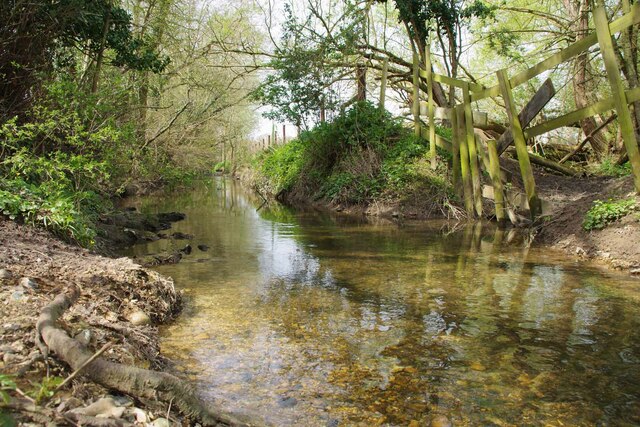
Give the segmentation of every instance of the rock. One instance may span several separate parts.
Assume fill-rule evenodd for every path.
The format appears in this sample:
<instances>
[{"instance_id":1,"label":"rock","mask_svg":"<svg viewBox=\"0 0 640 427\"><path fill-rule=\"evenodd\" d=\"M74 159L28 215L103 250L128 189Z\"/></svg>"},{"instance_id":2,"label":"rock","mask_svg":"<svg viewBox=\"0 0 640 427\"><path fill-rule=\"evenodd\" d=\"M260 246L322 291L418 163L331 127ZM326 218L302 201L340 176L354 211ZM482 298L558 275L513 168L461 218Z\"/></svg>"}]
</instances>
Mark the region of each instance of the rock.
<instances>
[{"instance_id":1,"label":"rock","mask_svg":"<svg viewBox=\"0 0 640 427\"><path fill-rule=\"evenodd\" d=\"M401 214L397 211L393 211L391 214L392 217L394 218L398 218L400 215Z\"/></svg>"},{"instance_id":2,"label":"rock","mask_svg":"<svg viewBox=\"0 0 640 427\"><path fill-rule=\"evenodd\" d=\"M19 302L23 300L24 300L25 296L24 291L25 290L19 289L15 291L14 291L11 296L11 300L14 302Z\"/></svg>"},{"instance_id":3,"label":"rock","mask_svg":"<svg viewBox=\"0 0 640 427\"><path fill-rule=\"evenodd\" d=\"M5 353L3 357L3 362L7 365L11 365L20 361L21 361L21 357L18 355L14 353Z\"/></svg>"},{"instance_id":4,"label":"rock","mask_svg":"<svg viewBox=\"0 0 640 427\"><path fill-rule=\"evenodd\" d=\"M430 427L452 427L452 423L451 422L446 416L442 415L437 415L433 417L430 423Z\"/></svg>"},{"instance_id":5,"label":"rock","mask_svg":"<svg viewBox=\"0 0 640 427\"><path fill-rule=\"evenodd\" d=\"M75 397L69 397L69 398L62 401L57 408L57 411L61 413L78 408L78 407L82 406L83 402L79 399Z\"/></svg>"},{"instance_id":6,"label":"rock","mask_svg":"<svg viewBox=\"0 0 640 427\"><path fill-rule=\"evenodd\" d=\"M87 329L84 329L74 336L74 339L79 342L85 346L89 345L91 341L92 335L91 331Z\"/></svg>"},{"instance_id":7,"label":"rock","mask_svg":"<svg viewBox=\"0 0 640 427\"><path fill-rule=\"evenodd\" d=\"M157 419L153 421L150 425L153 427L170 427L170 424L168 420L164 418L157 418Z\"/></svg>"},{"instance_id":8,"label":"rock","mask_svg":"<svg viewBox=\"0 0 640 427\"><path fill-rule=\"evenodd\" d=\"M576 255L582 256L586 255L586 251L582 248L580 247L576 247L575 254L576 252Z\"/></svg>"},{"instance_id":9,"label":"rock","mask_svg":"<svg viewBox=\"0 0 640 427\"><path fill-rule=\"evenodd\" d=\"M39 287L38 283L32 279L27 277L20 278L19 285L27 289L36 291Z\"/></svg>"},{"instance_id":10,"label":"rock","mask_svg":"<svg viewBox=\"0 0 640 427\"><path fill-rule=\"evenodd\" d=\"M149 418L147 413L143 410L139 408L135 407L130 410L132 415L134 415L135 418L137 423L141 423L142 424L147 423L149 422Z\"/></svg>"},{"instance_id":11,"label":"rock","mask_svg":"<svg viewBox=\"0 0 640 427\"><path fill-rule=\"evenodd\" d=\"M180 253L181 252L187 255L191 254L192 250L192 249L191 245L187 244L184 248L180 249Z\"/></svg>"},{"instance_id":12,"label":"rock","mask_svg":"<svg viewBox=\"0 0 640 427\"><path fill-rule=\"evenodd\" d=\"M197 245L197 247L200 251L204 251L203 252L208 250L209 248L210 247L204 244L201 244Z\"/></svg>"},{"instance_id":13,"label":"rock","mask_svg":"<svg viewBox=\"0 0 640 427\"><path fill-rule=\"evenodd\" d=\"M640 275L640 268L634 268L630 269L630 274L633 275Z\"/></svg>"},{"instance_id":14,"label":"rock","mask_svg":"<svg viewBox=\"0 0 640 427\"><path fill-rule=\"evenodd\" d=\"M118 407L112 398L102 398L86 407L82 408L78 408L71 411L73 413L99 418L109 418L120 419L125 411L125 407Z\"/></svg>"},{"instance_id":15,"label":"rock","mask_svg":"<svg viewBox=\"0 0 640 427\"><path fill-rule=\"evenodd\" d=\"M176 212L166 212L164 213L159 213L158 212L157 217L160 222L175 222L183 220L187 217L184 213Z\"/></svg>"},{"instance_id":16,"label":"rock","mask_svg":"<svg viewBox=\"0 0 640 427\"><path fill-rule=\"evenodd\" d=\"M298 402L296 398L290 397L284 397L279 400L278 405L282 408L290 408L296 406Z\"/></svg>"},{"instance_id":17,"label":"rock","mask_svg":"<svg viewBox=\"0 0 640 427\"><path fill-rule=\"evenodd\" d=\"M175 232L171 234L170 237L176 240L189 240L193 239L194 236L186 233L179 232Z\"/></svg>"},{"instance_id":18,"label":"rock","mask_svg":"<svg viewBox=\"0 0 640 427\"><path fill-rule=\"evenodd\" d=\"M131 323L136 326L147 325L151 323L151 319L150 318L146 313L141 310L136 310L127 316L127 320Z\"/></svg>"},{"instance_id":19,"label":"rock","mask_svg":"<svg viewBox=\"0 0 640 427\"><path fill-rule=\"evenodd\" d=\"M126 207L124 210L127 212L136 212L137 210L137 208L132 206L130 207Z\"/></svg>"},{"instance_id":20,"label":"rock","mask_svg":"<svg viewBox=\"0 0 640 427\"><path fill-rule=\"evenodd\" d=\"M7 280L12 278L13 276L13 274L8 270L4 269L0 269L0 280Z\"/></svg>"}]
</instances>

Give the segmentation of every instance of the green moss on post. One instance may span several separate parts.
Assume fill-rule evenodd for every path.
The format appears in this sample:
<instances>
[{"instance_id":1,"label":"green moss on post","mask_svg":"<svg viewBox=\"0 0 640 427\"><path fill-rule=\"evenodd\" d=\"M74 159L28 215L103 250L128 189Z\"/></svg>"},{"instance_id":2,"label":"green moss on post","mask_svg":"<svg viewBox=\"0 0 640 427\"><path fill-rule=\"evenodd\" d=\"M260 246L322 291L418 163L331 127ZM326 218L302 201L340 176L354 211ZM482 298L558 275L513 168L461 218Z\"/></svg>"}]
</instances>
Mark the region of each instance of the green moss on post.
<instances>
[{"instance_id":1,"label":"green moss on post","mask_svg":"<svg viewBox=\"0 0 640 427\"><path fill-rule=\"evenodd\" d=\"M489 161L489 171L492 181L494 197L496 220L501 224L505 223L504 189L500 174L500 169L499 158L497 150L497 144L495 140L488 140L487 145Z\"/></svg>"},{"instance_id":2,"label":"green moss on post","mask_svg":"<svg viewBox=\"0 0 640 427\"><path fill-rule=\"evenodd\" d=\"M610 34L610 30L608 21L602 0L596 0L596 4L593 11L597 36L611 87L616 108L621 132L628 155L634 177L634 185L637 193L640 193L640 154L638 148L634 127L629 108L627 99L619 72L619 68Z\"/></svg>"},{"instance_id":3,"label":"green moss on post","mask_svg":"<svg viewBox=\"0 0 640 427\"><path fill-rule=\"evenodd\" d=\"M472 188L469 163L469 156L466 133L464 110L464 106L461 105L456 107L457 123L457 129L459 141L460 166L463 188L463 192L465 207L468 214L472 217L474 216L473 191Z\"/></svg>"},{"instance_id":4,"label":"green moss on post","mask_svg":"<svg viewBox=\"0 0 640 427\"><path fill-rule=\"evenodd\" d=\"M463 86L464 117L465 115L465 136L468 148L469 162L472 184L474 204L475 211L480 218L482 215L482 191L480 174L478 162L478 155L473 128L473 115L471 107L471 100L468 83Z\"/></svg>"},{"instance_id":5,"label":"green moss on post","mask_svg":"<svg viewBox=\"0 0 640 427\"><path fill-rule=\"evenodd\" d=\"M419 87L419 61L418 56L416 52L414 52L413 57L413 93L412 91L413 102L412 107L414 123L414 134L419 137L421 136L420 110Z\"/></svg>"},{"instance_id":6,"label":"green moss on post","mask_svg":"<svg viewBox=\"0 0 640 427\"><path fill-rule=\"evenodd\" d=\"M428 109L429 131L430 155L431 169L434 170L437 168L437 163L436 146L435 142L436 138L436 133L434 117L435 106L433 92L433 77L431 60L430 55L430 41L427 41L425 49L425 64L428 93Z\"/></svg>"},{"instance_id":7,"label":"green moss on post","mask_svg":"<svg viewBox=\"0 0 640 427\"><path fill-rule=\"evenodd\" d=\"M460 154L460 139L458 129L456 108L454 106L450 111L450 120L452 132L452 182L454 189L458 190L459 189L461 169Z\"/></svg>"},{"instance_id":8,"label":"green moss on post","mask_svg":"<svg viewBox=\"0 0 640 427\"><path fill-rule=\"evenodd\" d=\"M497 75L503 98L505 102L518 159L529 206L531 218L534 219L541 214L541 202L537 195L536 190L535 183L525 139L522 128L514 102L511 86L507 74L505 70L498 70Z\"/></svg>"}]
</instances>

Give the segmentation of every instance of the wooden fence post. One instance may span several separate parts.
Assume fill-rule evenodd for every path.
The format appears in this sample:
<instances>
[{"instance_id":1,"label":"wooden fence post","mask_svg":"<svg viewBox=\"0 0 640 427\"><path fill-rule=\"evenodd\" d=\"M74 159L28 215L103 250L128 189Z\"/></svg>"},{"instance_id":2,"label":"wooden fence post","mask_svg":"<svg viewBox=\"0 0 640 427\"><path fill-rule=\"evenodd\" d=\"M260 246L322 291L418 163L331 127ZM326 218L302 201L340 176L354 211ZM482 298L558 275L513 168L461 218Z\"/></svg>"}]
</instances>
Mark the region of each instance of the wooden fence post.
<instances>
[{"instance_id":1,"label":"wooden fence post","mask_svg":"<svg viewBox=\"0 0 640 427\"><path fill-rule=\"evenodd\" d=\"M381 110L385 110L386 91L388 72L388 58L384 58L381 80L380 93L379 107Z\"/></svg>"},{"instance_id":2,"label":"wooden fence post","mask_svg":"<svg viewBox=\"0 0 640 427\"><path fill-rule=\"evenodd\" d=\"M463 188L463 193L465 208L470 217L474 216L473 192L469 168L469 157L466 133L464 110L463 104L456 107L457 123L457 129L453 130L459 134L459 142L460 164L461 173Z\"/></svg>"},{"instance_id":3,"label":"wooden fence post","mask_svg":"<svg viewBox=\"0 0 640 427\"><path fill-rule=\"evenodd\" d=\"M637 193L640 193L640 154L638 148L633 122L631 117L627 99L622 82L616 57L610 33L609 23L602 0L597 0L593 12L597 36L612 91L624 144L627 151L634 178L634 185Z\"/></svg>"},{"instance_id":4,"label":"wooden fence post","mask_svg":"<svg viewBox=\"0 0 640 427\"><path fill-rule=\"evenodd\" d=\"M285 144L286 142L286 124L283 124L282 127L282 144Z\"/></svg>"},{"instance_id":5,"label":"wooden fence post","mask_svg":"<svg viewBox=\"0 0 640 427\"><path fill-rule=\"evenodd\" d=\"M452 163L453 161L452 170L452 184L455 190L458 190L459 183L461 162L460 161L460 139L458 129L457 110L455 106L453 106L450 111L450 120L452 132Z\"/></svg>"},{"instance_id":6,"label":"wooden fence post","mask_svg":"<svg viewBox=\"0 0 640 427\"><path fill-rule=\"evenodd\" d=\"M425 48L425 65L427 85L428 95L428 109L429 131L430 159L431 169L434 170L437 168L436 135L434 115L435 105L434 106L433 86L432 65L430 55L430 40L427 40Z\"/></svg>"},{"instance_id":7,"label":"wooden fence post","mask_svg":"<svg viewBox=\"0 0 640 427\"><path fill-rule=\"evenodd\" d=\"M465 84L463 87L463 96L466 134L466 138L468 150L470 171L471 171L474 205L476 212L479 217L482 216L482 192L480 174L478 163L478 154L475 141L475 137L473 129L473 116L471 106L471 99L469 89L469 85Z\"/></svg>"},{"instance_id":8,"label":"wooden fence post","mask_svg":"<svg viewBox=\"0 0 640 427\"><path fill-rule=\"evenodd\" d=\"M501 224L503 224L505 220L504 199L504 190L502 180L500 174L500 169L499 158L497 150L497 144L495 140L488 140L487 145L489 157L489 172L492 180L494 197L496 220Z\"/></svg>"},{"instance_id":9,"label":"wooden fence post","mask_svg":"<svg viewBox=\"0 0 640 427\"><path fill-rule=\"evenodd\" d=\"M531 218L534 219L541 213L541 203L536 192L535 182L527 149L526 142L523 131L514 102L511 85L506 72L504 69L498 71L497 75L502 96L505 102L511 130L515 145L519 164L529 206Z\"/></svg>"},{"instance_id":10,"label":"wooden fence post","mask_svg":"<svg viewBox=\"0 0 640 427\"><path fill-rule=\"evenodd\" d=\"M412 112L413 110L414 128L414 134L419 137L421 136L420 111L419 88L419 62L418 55L415 51L413 54L413 90L412 94L413 100L413 105Z\"/></svg>"}]
</instances>

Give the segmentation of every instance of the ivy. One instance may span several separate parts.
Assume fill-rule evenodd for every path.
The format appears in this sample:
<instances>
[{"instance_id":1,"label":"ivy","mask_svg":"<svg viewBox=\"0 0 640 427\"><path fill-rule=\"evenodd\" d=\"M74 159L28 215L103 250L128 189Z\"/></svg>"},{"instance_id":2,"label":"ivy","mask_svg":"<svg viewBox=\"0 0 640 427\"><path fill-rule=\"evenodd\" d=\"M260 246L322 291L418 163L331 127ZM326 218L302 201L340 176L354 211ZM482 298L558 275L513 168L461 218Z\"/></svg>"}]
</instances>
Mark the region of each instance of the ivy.
<instances>
[{"instance_id":1,"label":"ivy","mask_svg":"<svg viewBox=\"0 0 640 427\"><path fill-rule=\"evenodd\" d=\"M585 230L590 231L596 229L602 229L609 224L627 215L637 208L636 202L635 198L617 200L611 199L605 202L600 200L595 200L592 206L586 214L585 219L582 225Z\"/></svg>"}]
</instances>

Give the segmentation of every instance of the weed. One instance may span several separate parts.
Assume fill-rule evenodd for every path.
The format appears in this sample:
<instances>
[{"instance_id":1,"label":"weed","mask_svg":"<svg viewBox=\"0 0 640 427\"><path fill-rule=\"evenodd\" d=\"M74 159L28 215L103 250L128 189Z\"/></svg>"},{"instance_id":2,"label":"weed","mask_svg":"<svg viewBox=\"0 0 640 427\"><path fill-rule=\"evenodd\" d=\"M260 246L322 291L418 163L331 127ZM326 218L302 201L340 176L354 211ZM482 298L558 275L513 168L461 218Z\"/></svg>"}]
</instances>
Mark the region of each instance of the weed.
<instances>
[{"instance_id":1,"label":"weed","mask_svg":"<svg viewBox=\"0 0 640 427\"><path fill-rule=\"evenodd\" d=\"M623 217L630 213L637 208L636 202L634 198L616 200L610 199L605 202L599 200L595 200L592 206L586 214L585 219L582 225L585 230L589 231L595 229L601 229L610 223Z\"/></svg>"}]
</instances>

